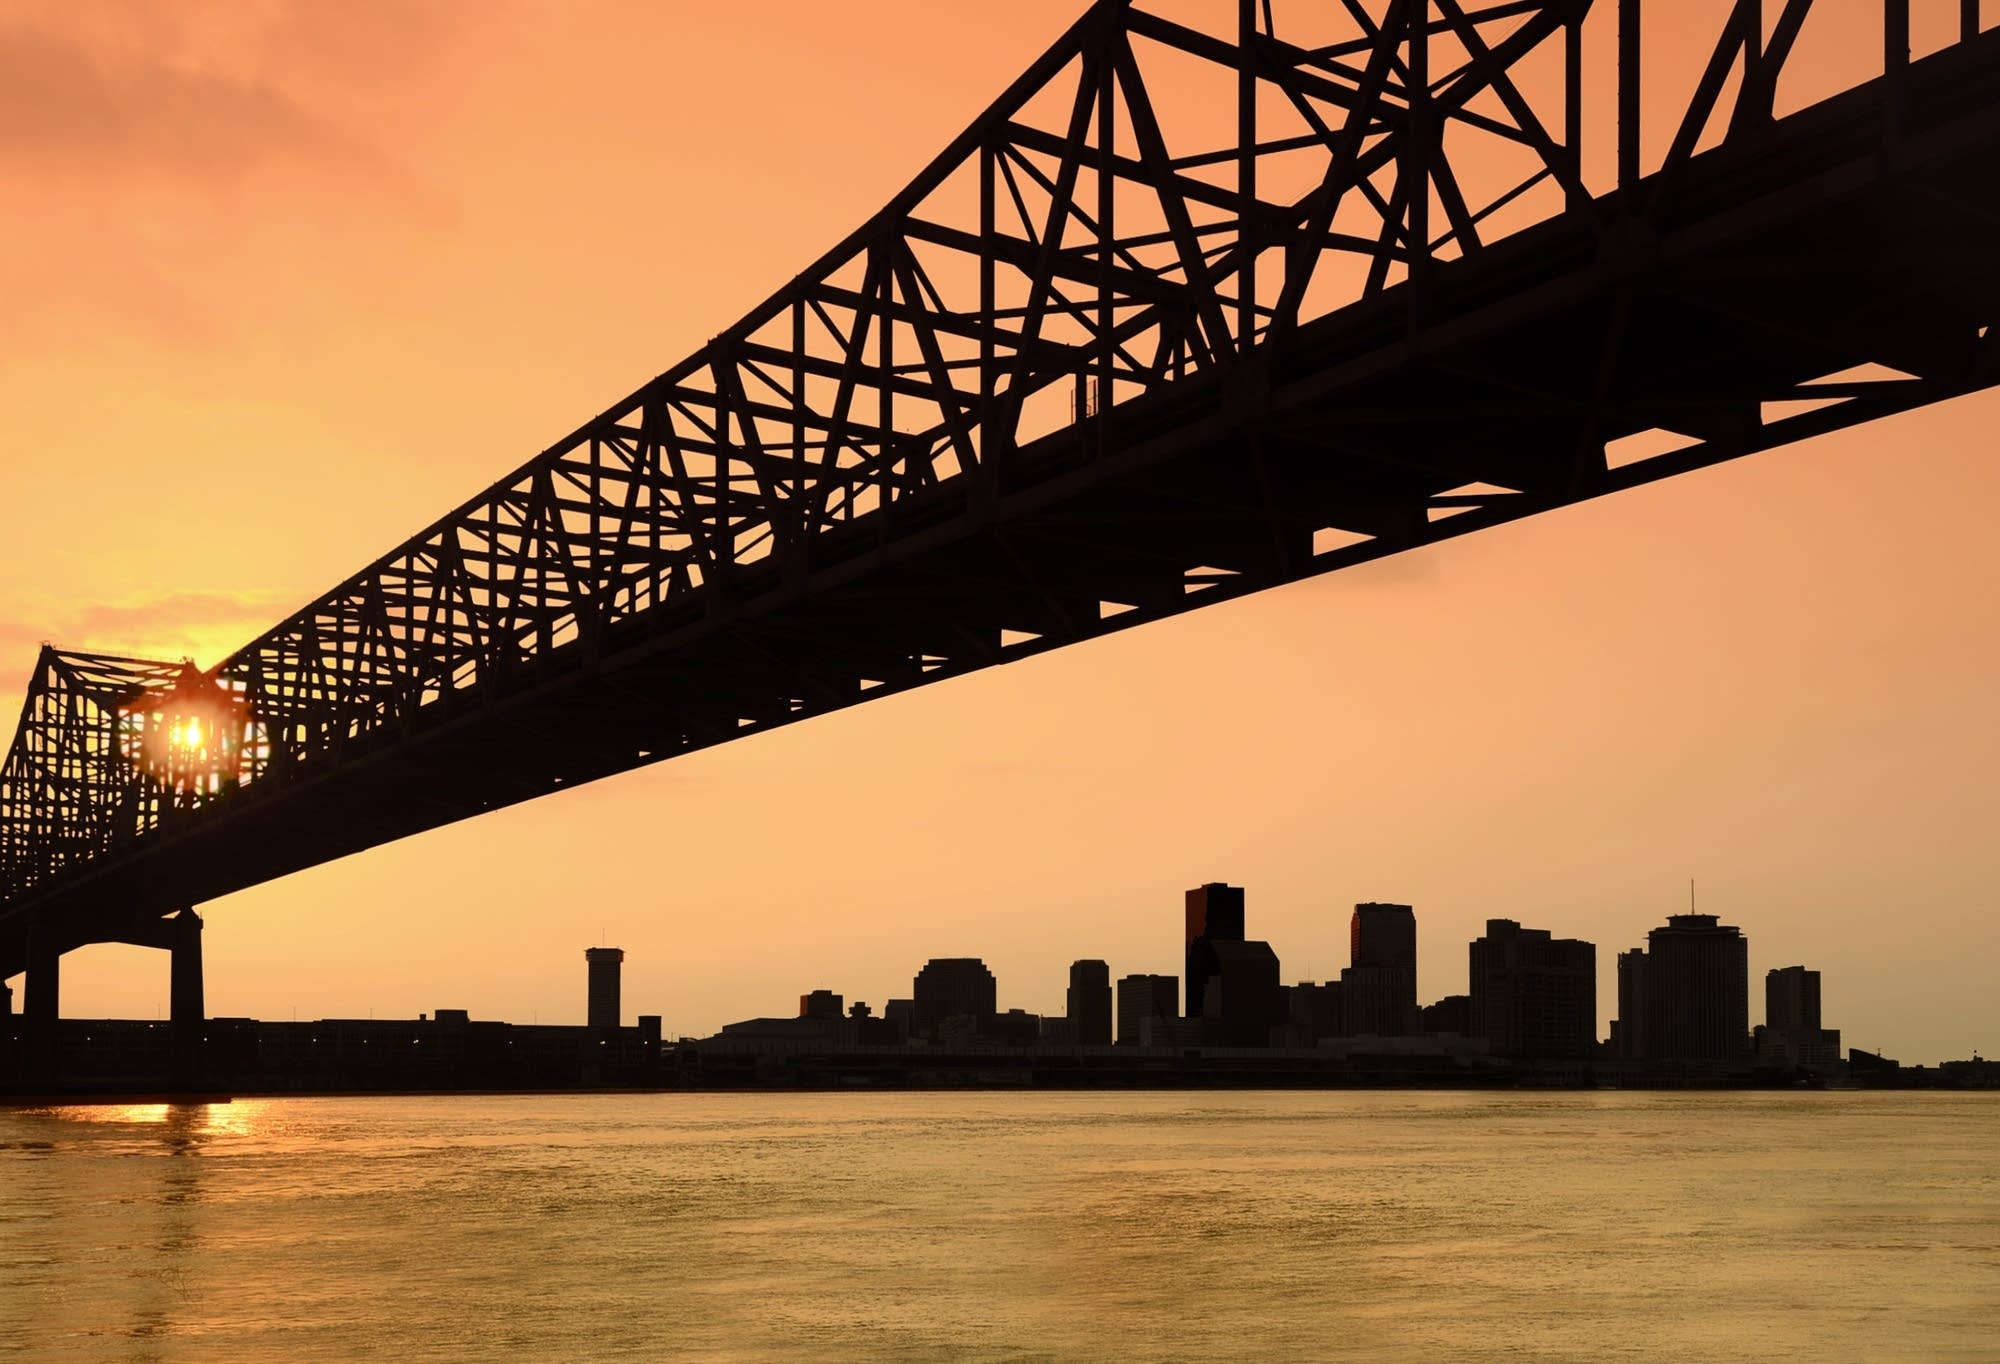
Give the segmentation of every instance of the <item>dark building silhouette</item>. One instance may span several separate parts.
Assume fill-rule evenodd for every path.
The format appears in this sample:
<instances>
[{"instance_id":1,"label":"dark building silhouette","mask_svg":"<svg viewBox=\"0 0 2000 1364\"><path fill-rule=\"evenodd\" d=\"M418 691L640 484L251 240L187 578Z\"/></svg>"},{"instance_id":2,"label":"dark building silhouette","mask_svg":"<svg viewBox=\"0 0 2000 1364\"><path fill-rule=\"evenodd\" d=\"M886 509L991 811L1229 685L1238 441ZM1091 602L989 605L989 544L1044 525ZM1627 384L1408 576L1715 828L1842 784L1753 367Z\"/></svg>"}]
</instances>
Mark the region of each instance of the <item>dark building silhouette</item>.
<instances>
[{"instance_id":1,"label":"dark building silhouette","mask_svg":"<svg viewBox=\"0 0 2000 1364\"><path fill-rule=\"evenodd\" d=\"M1208 950L1211 943L1223 941L1243 941L1245 934L1245 896L1242 888L1219 883L1208 883L1185 892L1185 966L1187 986L1186 1013L1191 1018L1204 1016L1205 985L1215 968L1214 954Z\"/></svg>"},{"instance_id":2,"label":"dark building silhouette","mask_svg":"<svg viewBox=\"0 0 2000 1364\"><path fill-rule=\"evenodd\" d=\"M1437 1036L1448 1034L1464 1037L1472 1037L1472 999L1466 995L1449 995L1421 1008L1421 1031L1424 1035Z\"/></svg>"},{"instance_id":3,"label":"dark building silhouette","mask_svg":"<svg viewBox=\"0 0 2000 1364\"><path fill-rule=\"evenodd\" d=\"M1646 972L1647 961L1644 948L1619 952L1616 960L1617 978L1617 1017L1611 1022L1610 1049L1613 1055L1623 1060L1643 1060L1647 1057L1645 1024Z\"/></svg>"},{"instance_id":4,"label":"dark building silhouette","mask_svg":"<svg viewBox=\"0 0 2000 1364\"><path fill-rule=\"evenodd\" d=\"M1342 1025L1341 986L1336 982L1321 983L1299 982L1286 993L1290 1022L1299 1027L1306 1046L1321 1038L1339 1036Z\"/></svg>"},{"instance_id":5,"label":"dark building silhouette","mask_svg":"<svg viewBox=\"0 0 2000 1364\"><path fill-rule=\"evenodd\" d=\"M616 1028L620 1026L621 1012L621 976L624 953L619 947L586 948L587 974L587 1026L593 1028Z\"/></svg>"},{"instance_id":6,"label":"dark building silhouette","mask_svg":"<svg viewBox=\"0 0 2000 1364\"><path fill-rule=\"evenodd\" d=\"M1587 1059L1596 1043L1596 961L1594 944L1575 939L1554 939L1547 930L1528 929L1509 919L1488 919L1484 936L1469 943L1470 1035L1487 1039L1492 1055L1525 1059Z\"/></svg>"},{"instance_id":7,"label":"dark building silhouette","mask_svg":"<svg viewBox=\"0 0 2000 1364\"><path fill-rule=\"evenodd\" d=\"M1122 1045L1139 1045L1143 1042L1144 1022L1148 1019L1173 1019L1179 1017L1179 980L1170 975L1132 974L1117 981L1117 1044Z\"/></svg>"},{"instance_id":8,"label":"dark building silhouette","mask_svg":"<svg viewBox=\"0 0 2000 1364\"><path fill-rule=\"evenodd\" d=\"M1278 957L1267 942L1210 939L1206 949L1212 968L1204 995L1204 1039L1225 1046L1248 1047L1269 1046L1272 1029L1286 1021L1286 999L1280 984Z\"/></svg>"},{"instance_id":9,"label":"dark building silhouette","mask_svg":"<svg viewBox=\"0 0 2000 1364\"><path fill-rule=\"evenodd\" d=\"M931 959L916 975L913 986L913 1029L920 1035L933 1035L946 1018L971 1017L975 1029L983 1033L989 1030L997 1012L997 987L994 975L980 958Z\"/></svg>"},{"instance_id":10,"label":"dark building silhouette","mask_svg":"<svg viewBox=\"0 0 2000 1364\"><path fill-rule=\"evenodd\" d=\"M1074 962L1070 970L1066 1002L1066 1016L1074 1026L1074 1042L1085 1045L1109 1045L1112 1040L1113 994L1107 963L1102 960L1086 959Z\"/></svg>"},{"instance_id":11,"label":"dark building silhouette","mask_svg":"<svg viewBox=\"0 0 2000 1364\"><path fill-rule=\"evenodd\" d=\"M1821 998L1821 973L1799 965L1769 970L1766 979L1766 1021L1754 1033L1755 1047L1760 1062L1776 1062L1807 1070L1824 1070L1840 1064L1840 1030L1822 1027Z\"/></svg>"},{"instance_id":12,"label":"dark building silhouette","mask_svg":"<svg viewBox=\"0 0 2000 1364\"><path fill-rule=\"evenodd\" d=\"M1413 907L1406 905L1369 902L1356 904L1350 922L1351 966L1342 972L1344 1031L1347 1035L1397 1036L1411 1034L1420 1026L1416 998L1416 939Z\"/></svg>"},{"instance_id":13,"label":"dark building silhouette","mask_svg":"<svg viewBox=\"0 0 2000 1364\"><path fill-rule=\"evenodd\" d=\"M1769 970L1766 979L1766 1025L1775 1028L1816 1030L1822 1028L1821 972L1800 966Z\"/></svg>"},{"instance_id":14,"label":"dark building silhouette","mask_svg":"<svg viewBox=\"0 0 2000 1364\"><path fill-rule=\"evenodd\" d=\"M1736 1062L1743 1060L1749 1041L1747 998L1747 941L1736 926L1720 925L1717 916L1700 914L1671 915L1666 925L1650 931L1644 971L1645 1056L1653 1060Z\"/></svg>"},{"instance_id":15,"label":"dark building silhouette","mask_svg":"<svg viewBox=\"0 0 2000 1364\"><path fill-rule=\"evenodd\" d=\"M818 989L801 996L799 1000L799 1017L806 1018L838 1021L843 1017L844 1000L842 995L827 989Z\"/></svg>"}]
</instances>

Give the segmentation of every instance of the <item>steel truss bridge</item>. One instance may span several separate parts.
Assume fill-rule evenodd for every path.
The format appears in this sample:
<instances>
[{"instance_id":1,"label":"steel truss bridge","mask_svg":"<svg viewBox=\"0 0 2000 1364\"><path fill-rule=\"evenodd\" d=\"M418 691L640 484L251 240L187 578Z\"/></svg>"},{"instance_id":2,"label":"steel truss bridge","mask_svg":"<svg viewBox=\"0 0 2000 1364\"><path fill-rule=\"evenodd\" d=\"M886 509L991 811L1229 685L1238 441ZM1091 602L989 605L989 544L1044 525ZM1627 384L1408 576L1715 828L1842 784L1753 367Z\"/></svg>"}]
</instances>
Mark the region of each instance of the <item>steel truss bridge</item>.
<instances>
[{"instance_id":1,"label":"steel truss bridge","mask_svg":"<svg viewBox=\"0 0 2000 1364\"><path fill-rule=\"evenodd\" d=\"M875 217L710 343L209 670L44 649L0 783L0 979L28 970L28 1047L47 1073L62 952L106 940L172 948L177 1020L201 1016L197 903L377 844L778 725L1994 385L2000 371L2000 40L1976 0L1918 3L1945 31L1913 46L1910 0L1739 0L1707 10L1660 0L1238 0L1203 29L1102 0ZM1645 89L1649 53L1706 25L1686 88ZM1846 89L1818 89L1804 52L1824 29L1864 73Z\"/></svg>"}]
</instances>

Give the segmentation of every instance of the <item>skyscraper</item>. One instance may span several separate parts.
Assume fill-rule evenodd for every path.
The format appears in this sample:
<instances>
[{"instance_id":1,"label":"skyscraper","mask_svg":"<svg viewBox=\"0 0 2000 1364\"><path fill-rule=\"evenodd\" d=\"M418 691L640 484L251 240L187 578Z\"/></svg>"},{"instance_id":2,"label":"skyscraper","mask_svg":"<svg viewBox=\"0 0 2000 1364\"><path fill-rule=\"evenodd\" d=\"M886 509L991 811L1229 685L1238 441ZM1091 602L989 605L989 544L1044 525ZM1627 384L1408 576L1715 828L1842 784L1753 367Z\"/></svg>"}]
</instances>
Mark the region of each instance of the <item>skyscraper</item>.
<instances>
[{"instance_id":1,"label":"skyscraper","mask_svg":"<svg viewBox=\"0 0 2000 1364\"><path fill-rule=\"evenodd\" d=\"M839 1022L844 1016L844 1000L841 994L825 989L816 989L799 997L799 1017Z\"/></svg>"},{"instance_id":2,"label":"skyscraper","mask_svg":"<svg viewBox=\"0 0 2000 1364\"><path fill-rule=\"evenodd\" d=\"M1660 1060L1735 1062L1742 1060L1749 1043L1747 1000L1747 941L1736 926L1721 925L1714 914L1670 915L1666 925L1650 930L1645 970L1645 1056Z\"/></svg>"},{"instance_id":3,"label":"skyscraper","mask_svg":"<svg viewBox=\"0 0 2000 1364\"><path fill-rule=\"evenodd\" d=\"M1766 979L1766 1022L1755 1031L1756 1050L1761 1061L1781 1061L1796 1068L1823 1071L1840 1063L1840 1030L1822 1027L1821 973L1798 965L1768 971Z\"/></svg>"},{"instance_id":4,"label":"skyscraper","mask_svg":"<svg viewBox=\"0 0 2000 1364\"><path fill-rule=\"evenodd\" d=\"M1821 973L1801 966L1774 969L1768 972L1766 980L1766 1025L1775 1028L1798 1029L1818 1029L1822 1026L1821 1005Z\"/></svg>"},{"instance_id":5,"label":"skyscraper","mask_svg":"<svg viewBox=\"0 0 2000 1364\"><path fill-rule=\"evenodd\" d=\"M1341 973L1345 1014L1344 1031L1351 1035L1401 1036L1417 1029L1415 920L1412 906L1369 902L1356 904L1350 922L1351 965Z\"/></svg>"},{"instance_id":6,"label":"skyscraper","mask_svg":"<svg viewBox=\"0 0 2000 1364\"><path fill-rule=\"evenodd\" d=\"M1130 974L1117 982L1117 1044L1122 1045L1139 1045L1142 1040L1142 1023L1149 1018L1173 1019L1179 1017L1179 980L1170 975Z\"/></svg>"},{"instance_id":7,"label":"skyscraper","mask_svg":"<svg viewBox=\"0 0 2000 1364\"><path fill-rule=\"evenodd\" d=\"M1642 947L1618 953L1616 960L1617 980L1617 1016L1611 1024L1611 1051L1622 1060L1642 1060L1648 1055L1646 1037L1646 952Z\"/></svg>"},{"instance_id":8,"label":"skyscraper","mask_svg":"<svg viewBox=\"0 0 2000 1364\"><path fill-rule=\"evenodd\" d=\"M586 948L587 974L587 1026L594 1028L618 1028L621 1020L621 979L623 950L615 947Z\"/></svg>"},{"instance_id":9,"label":"skyscraper","mask_svg":"<svg viewBox=\"0 0 2000 1364\"><path fill-rule=\"evenodd\" d=\"M1469 944L1470 1035L1487 1039L1493 1055L1526 1059L1582 1059L1590 1057L1596 1042L1596 962L1594 945L1575 939L1554 939L1547 930L1527 929L1511 919L1488 919L1485 935Z\"/></svg>"},{"instance_id":10,"label":"skyscraper","mask_svg":"<svg viewBox=\"0 0 2000 1364\"><path fill-rule=\"evenodd\" d=\"M1239 1047L1262 1047L1270 1045L1270 1030L1285 1020L1287 999L1280 987L1279 960L1267 942L1212 940L1209 945L1213 967L1204 997L1204 1036L1221 1045Z\"/></svg>"},{"instance_id":11,"label":"skyscraper","mask_svg":"<svg viewBox=\"0 0 2000 1364\"><path fill-rule=\"evenodd\" d=\"M1218 941L1243 941L1245 934L1244 889L1220 883L1208 883L1185 892L1185 968L1187 984L1186 1015L1191 1018L1203 1016L1205 984L1217 966L1208 945Z\"/></svg>"},{"instance_id":12,"label":"skyscraper","mask_svg":"<svg viewBox=\"0 0 2000 1364\"><path fill-rule=\"evenodd\" d=\"M913 988L913 1021L917 1030L926 1035L934 1033L939 1023L948 1018L967 1016L975 1019L975 1026L983 1032L990 1028L997 1013L997 983L990 969L978 958L930 959L915 977Z\"/></svg>"},{"instance_id":13,"label":"skyscraper","mask_svg":"<svg viewBox=\"0 0 2000 1364\"><path fill-rule=\"evenodd\" d=\"M1100 960L1087 959L1074 962L1070 970L1066 1002L1066 1015L1075 1028L1075 1042L1084 1045L1109 1045L1112 1040L1113 995L1107 964Z\"/></svg>"}]
</instances>

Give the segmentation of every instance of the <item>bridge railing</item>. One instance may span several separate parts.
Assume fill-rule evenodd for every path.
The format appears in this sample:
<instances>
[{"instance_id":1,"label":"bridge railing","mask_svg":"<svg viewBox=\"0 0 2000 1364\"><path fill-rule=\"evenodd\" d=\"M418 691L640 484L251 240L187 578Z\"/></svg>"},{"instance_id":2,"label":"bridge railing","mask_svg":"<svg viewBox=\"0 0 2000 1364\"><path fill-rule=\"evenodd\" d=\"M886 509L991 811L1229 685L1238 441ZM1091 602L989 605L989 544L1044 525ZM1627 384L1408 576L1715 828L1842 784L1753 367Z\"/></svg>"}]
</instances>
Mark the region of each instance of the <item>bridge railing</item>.
<instances>
[{"instance_id":1,"label":"bridge railing","mask_svg":"<svg viewBox=\"0 0 2000 1364\"><path fill-rule=\"evenodd\" d=\"M794 590L834 562L941 516L994 506L1049 460L1088 459L1114 447L1127 414L1158 394L1243 384L1320 317L1395 295L1416 320L1442 278L1516 232L1564 213L1597 227L1666 192L1691 157L1836 90L1904 69L1911 55L1975 35L1985 21L1976 0L1406 0L1243 0L1155 9L1102 0L876 217L709 344L225 660L211 675L249 708L238 773L180 799L198 807L247 783L314 769L464 705L593 661L749 591ZM170 815L177 802L127 796L107 768L64 788L30 775L42 725L24 722L0 797L0 893L14 898L70 860L108 817L142 833ZM996 655L1031 642L996 628L974 646ZM922 673L940 660L915 654L905 666Z\"/></svg>"}]
</instances>

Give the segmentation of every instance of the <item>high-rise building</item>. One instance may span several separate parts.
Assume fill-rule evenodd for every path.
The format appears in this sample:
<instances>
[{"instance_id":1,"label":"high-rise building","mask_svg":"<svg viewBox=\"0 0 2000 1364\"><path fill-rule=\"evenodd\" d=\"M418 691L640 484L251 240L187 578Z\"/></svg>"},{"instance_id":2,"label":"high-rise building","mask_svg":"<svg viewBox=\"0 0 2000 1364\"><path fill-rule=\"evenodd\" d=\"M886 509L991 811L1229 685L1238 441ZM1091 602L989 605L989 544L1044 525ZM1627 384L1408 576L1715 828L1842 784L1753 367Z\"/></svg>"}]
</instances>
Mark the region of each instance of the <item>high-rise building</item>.
<instances>
[{"instance_id":1,"label":"high-rise building","mask_svg":"<svg viewBox=\"0 0 2000 1364\"><path fill-rule=\"evenodd\" d=\"M1416 939L1413 907L1406 905L1369 902L1356 904L1350 922L1351 965L1341 973L1346 1035L1402 1036L1413 1033L1420 1025L1416 999Z\"/></svg>"},{"instance_id":2,"label":"high-rise building","mask_svg":"<svg viewBox=\"0 0 2000 1364\"><path fill-rule=\"evenodd\" d=\"M1288 993L1288 1009L1291 1022L1299 1026L1309 1046L1321 1038L1339 1036L1342 1025L1342 988L1337 982L1315 983L1307 981L1295 984Z\"/></svg>"},{"instance_id":3,"label":"high-rise building","mask_svg":"<svg viewBox=\"0 0 2000 1364\"><path fill-rule=\"evenodd\" d=\"M1148 1019L1174 1019L1179 1017L1179 982L1177 977L1169 975L1132 974L1118 980L1116 994L1117 1020L1117 1044L1122 1045L1140 1045L1142 1041L1142 1023Z\"/></svg>"},{"instance_id":4,"label":"high-rise building","mask_svg":"<svg viewBox=\"0 0 2000 1364\"><path fill-rule=\"evenodd\" d=\"M1511 919L1488 919L1485 935L1469 944L1470 1035L1487 1039L1491 1055L1526 1059L1582 1059L1590 1057L1596 1042L1596 961L1594 944L1574 939L1554 939L1547 930L1527 929Z\"/></svg>"},{"instance_id":5,"label":"high-rise building","mask_svg":"<svg viewBox=\"0 0 2000 1364\"><path fill-rule=\"evenodd\" d=\"M1736 926L1721 925L1714 914L1670 915L1666 925L1650 930L1645 969L1645 1056L1656 1060L1739 1062L1749 1046L1747 998L1747 941Z\"/></svg>"},{"instance_id":6,"label":"high-rise building","mask_svg":"<svg viewBox=\"0 0 2000 1364\"><path fill-rule=\"evenodd\" d=\"M1617 1016L1611 1024L1610 1049L1617 1058L1628 1060L1641 1060L1647 1056L1645 1023L1646 1011L1646 952L1642 947L1618 953L1616 960L1617 980Z\"/></svg>"},{"instance_id":7,"label":"high-rise building","mask_svg":"<svg viewBox=\"0 0 2000 1364\"><path fill-rule=\"evenodd\" d=\"M1823 1071L1840 1064L1840 1030L1822 1027L1820 972L1797 965L1768 971L1766 979L1766 1023L1755 1030L1755 1048L1761 1062L1780 1062L1800 1069Z\"/></svg>"},{"instance_id":8,"label":"high-rise building","mask_svg":"<svg viewBox=\"0 0 2000 1364\"><path fill-rule=\"evenodd\" d=\"M991 970L978 958L931 959L916 975L913 986L914 1024L917 1032L928 1035L945 1019L964 1016L975 1020L974 1027L982 1032L989 1030L997 1012L997 983Z\"/></svg>"},{"instance_id":9,"label":"high-rise building","mask_svg":"<svg viewBox=\"0 0 2000 1364\"><path fill-rule=\"evenodd\" d=\"M1221 883L1208 883L1185 892L1185 966L1187 985L1186 1015L1191 1018L1204 1016L1204 986L1216 967L1208 944L1221 941L1243 941L1245 934L1245 898L1243 889Z\"/></svg>"},{"instance_id":10,"label":"high-rise building","mask_svg":"<svg viewBox=\"0 0 2000 1364\"><path fill-rule=\"evenodd\" d=\"M1110 1045L1112 1037L1113 993L1107 964L1102 960L1086 959L1074 962L1070 970L1066 1002L1066 1015L1074 1025L1076 1042L1083 1045Z\"/></svg>"},{"instance_id":11,"label":"high-rise building","mask_svg":"<svg viewBox=\"0 0 2000 1364\"><path fill-rule=\"evenodd\" d=\"M1821 992L1821 972L1800 965L1770 970L1766 979L1766 1025L1775 1028L1800 1029L1819 1029L1822 1025Z\"/></svg>"},{"instance_id":12,"label":"high-rise building","mask_svg":"<svg viewBox=\"0 0 2000 1364\"><path fill-rule=\"evenodd\" d=\"M1421 1006L1421 1034L1429 1036L1454 1035L1462 1038L1475 1035L1472 1030L1471 999L1469 995L1448 995L1429 1005Z\"/></svg>"},{"instance_id":13,"label":"high-rise building","mask_svg":"<svg viewBox=\"0 0 2000 1364\"><path fill-rule=\"evenodd\" d=\"M842 994L826 989L817 989L799 997L799 1017L839 1022L843 1018L844 1002Z\"/></svg>"},{"instance_id":14,"label":"high-rise building","mask_svg":"<svg viewBox=\"0 0 2000 1364\"><path fill-rule=\"evenodd\" d=\"M1220 1045L1242 1047L1268 1047L1272 1029L1285 1021L1286 999L1279 983L1279 961L1269 943L1257 941L1210 940L1209 951L1213 968L1204 997L1204 1021L1209 1025L1204 1034Z\"/></svg>"},{"instance_id":15,"label":"high-rise building","mask_svg":"<svg viewBox=\"0 0 2000 1364\"><path fill-rule=\"evenodd\" d=\"M618 1028L621 1020L621 979L623 950L615 947L586 948L587 974L587 1026L594 1028Z\"/></svg>"}]
</instances>

